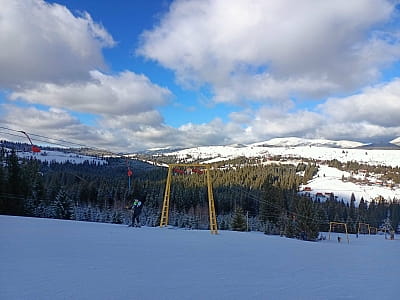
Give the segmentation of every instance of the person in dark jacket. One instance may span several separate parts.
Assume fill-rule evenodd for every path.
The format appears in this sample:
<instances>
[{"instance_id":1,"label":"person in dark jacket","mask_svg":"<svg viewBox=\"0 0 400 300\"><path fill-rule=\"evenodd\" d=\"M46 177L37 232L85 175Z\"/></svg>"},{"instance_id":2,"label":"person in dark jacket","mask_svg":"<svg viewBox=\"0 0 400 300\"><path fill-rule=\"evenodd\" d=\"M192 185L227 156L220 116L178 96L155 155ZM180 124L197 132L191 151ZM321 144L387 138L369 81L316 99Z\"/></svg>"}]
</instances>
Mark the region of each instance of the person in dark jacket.
<instances>
[{"instance_id":1,"label":"person in dark jacket","mask_svg":"<svg viewBox=\"0 0 400 300\"><path fill-rule=\"evenodd\" d=\"M141 227L140 221L139 218L142 211L144 201L135 198L133 201L131 209L132 217L130 227Z\"/></svg>"}]
</instances>

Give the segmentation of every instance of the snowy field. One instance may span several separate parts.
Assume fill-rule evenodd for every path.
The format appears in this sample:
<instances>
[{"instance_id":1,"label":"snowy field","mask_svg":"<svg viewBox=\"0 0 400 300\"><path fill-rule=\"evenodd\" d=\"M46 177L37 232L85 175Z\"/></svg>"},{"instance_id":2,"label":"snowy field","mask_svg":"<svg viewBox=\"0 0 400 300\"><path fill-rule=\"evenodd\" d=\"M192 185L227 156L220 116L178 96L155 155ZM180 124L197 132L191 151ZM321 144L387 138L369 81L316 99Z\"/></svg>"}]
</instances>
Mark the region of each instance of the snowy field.
<instances>
[{"instance_id":1,"label":"snowy field","mask_svg":"<svg viewBox=\"0 0 400 300\"><path fill-rule=\"evenodd\" d=\"M248 157L256 157L275 156L280 155L287 158L306 158L318 160L331 160L336 159L342 162L355 161L370 165L400 166L400 150L375 150L353 149L334 148L318 146L275 147L247 146L242 147L220 146L211 146L207 147L201 147L186 149L165 154L167 155L174 155L181 159L191 160L208 159L206 163L213 163L236 158L241 156Z\"/></svg>"},{"instance_id":2,"label":"snowy field","mask_svg":"<svg viewBox=\"0 0 400 300\"><path fill-rule=\"evenodd\" d=\"M388 200L400 199L400 188L391 188L383 186L375 185L358 184L350 182L342 182L342 175L349 178L350 173L343 171L324 165L320 165L318 173L314 178L305 185L301 187L302 189L306 186L312 189L309 193L314 196L318 193L324 194L333 192L335 196L338 196L339 202L342 198L346 202L350 202L351 194L354 193L357 205L359 203L362 196L367 202L379 196L381 196ZM325 200L324 198L320 198L321 202Z\"/></svg>"},{"instance_id":3,"label":"snowy field","mask_svg":"<svg viewBox=\"0 0 400 300\"><path fill-rule=\"evenodd\" d=\"M32 158L44 162L53 162L62 163L69 162L75 164L81 164L87 161L92 164L100 164L102 165L108 162L103 159L85 155L80 155L78 154L59 151L42 150L40 153L24 152L18 152L17 155L24 158L28 159Z\"/></svg>"},{"instance_id":4,"label":"snowy field","mask_svg":"<svg viewBox=\"0 0 400 300\"><path fill-rule=\"evenodd\" d=\"M121 225L4 216L0 216L0 299L399 299L400 251L400 241L398 235L394 241L385 240L384 236L351 236L349 245L345 242L339 243L333 239L320 242L307 242L274 236L267 236L261 233L244 233L224 231L215 236L206 231L177 230L168 228L131 228Z\"/></svg>"}]
</instances>

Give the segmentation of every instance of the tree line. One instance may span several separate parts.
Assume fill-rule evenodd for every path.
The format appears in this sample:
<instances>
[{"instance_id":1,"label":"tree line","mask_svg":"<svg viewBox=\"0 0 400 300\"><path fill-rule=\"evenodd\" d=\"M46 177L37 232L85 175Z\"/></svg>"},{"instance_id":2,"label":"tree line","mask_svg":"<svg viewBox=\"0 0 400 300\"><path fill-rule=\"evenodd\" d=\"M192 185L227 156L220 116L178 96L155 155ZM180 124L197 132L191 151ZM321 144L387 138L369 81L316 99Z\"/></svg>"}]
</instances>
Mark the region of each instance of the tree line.
<instances>
[{"instance_id":1,"label":"tree line","mask_svg":"<svg viewBox=\"0 0 400 300\"><path fill-rule=\"evenodd\" d=\"M126 208L137 194L145 197L146 203L141 217L144 224L156 227L159 223L167 172L166 168L159 167L136 160L128 161L133 173L129 187L126 161L117 158L109 159L107 164L100 165L88 162L81 164L51 162L47 163L34 159L19 159L15 150L6 151L3 147L0 151L0 213L4 214L127 224L129 217L129 212ZM315 240L320 232L329 230L329 222L334 221L347 223L350 232L356 232L358 222L368 223L378 228L389 214L392 227L397 228L400 221L400 205L398 201L391 201L381 198L367 202L363 199L356 199L352 194L351 201L347 203L333 196L325 202L315 201L298 193L298 186L312 178L318 170L317 163L310 162L296 165L284 164L263 164L241 158L235 160L214 165L211 172L218 225L219 229L263 231L268 234L280 234L289 237L311 240ZM201 229L208 229L208 207L206 175L197 173L187 174L173 173L171 188L170 224L174 226Z\"/></svg>"}]
</instances>

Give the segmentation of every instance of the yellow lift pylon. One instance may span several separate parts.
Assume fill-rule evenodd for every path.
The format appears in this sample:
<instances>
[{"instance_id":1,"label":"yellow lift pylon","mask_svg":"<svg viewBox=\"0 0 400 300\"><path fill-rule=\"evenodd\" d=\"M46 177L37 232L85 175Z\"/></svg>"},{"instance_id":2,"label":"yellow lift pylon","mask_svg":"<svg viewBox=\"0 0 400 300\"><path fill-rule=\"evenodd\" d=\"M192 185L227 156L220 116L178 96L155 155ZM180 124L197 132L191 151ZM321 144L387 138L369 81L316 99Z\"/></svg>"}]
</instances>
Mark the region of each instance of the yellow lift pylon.
<instances>
[{"instance_id":1,"label":"yellow lift pylon","mask_svg":"<svg viewBox=\"0 0 400 300\"><path fill-rule=\"evenodd\" d=\"M168 225L169 210L170 196L170 190L172 178L173 169L176 167L185 167L189 168L190 167L205 168L205 173L206 173L208 193L209 211L209 216L210 228L211 234L218 234L216 217L214 200L212 186L210 171L210 165L204 164L170 164L168 168L168 173L167 177L164 197L161 217L160 224L160 228Z\"/></svg>"}]
</instances>

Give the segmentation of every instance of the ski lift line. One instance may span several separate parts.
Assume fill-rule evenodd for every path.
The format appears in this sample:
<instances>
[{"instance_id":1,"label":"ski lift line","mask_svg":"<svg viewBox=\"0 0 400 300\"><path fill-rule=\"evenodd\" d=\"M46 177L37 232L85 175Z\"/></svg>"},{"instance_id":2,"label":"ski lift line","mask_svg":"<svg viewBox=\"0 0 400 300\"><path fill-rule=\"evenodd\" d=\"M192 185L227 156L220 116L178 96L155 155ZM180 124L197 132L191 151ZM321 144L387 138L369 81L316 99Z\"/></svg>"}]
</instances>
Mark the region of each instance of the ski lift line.
<instances>
[{"instance_id":1,"label":"ski lift line","mask_svg":"<svg viewBox=\"0 0 400 300\"><path fill-rule=\"evenodd\" d=\"M69 146L58 143L51 142L39 139L31 139L34 141L44 142L45 143L55 145L64 147L68 147ZM5 132L0 131L0 133L8 135L17 137L21 137L21 136L16 134Z\"/></svg>"},{"instance_id":2,"label":"ski lift line","mask_svg":"<svg viewBox=\"0 0 400 300\"><path fill-rule=\"evenodd\" d=\"M18 137L22 137L19 135L15 134L1 131L0 132L2 134Z\"/></svg>"},{"instance_id":3,"label":"ski lift line","mask_svg":"<svg viewBox=\"0 0 400 300\"><path fill-rule=\"evenodd\" d=\"M319 223L319 220L302 215L296 213L284 208L274 205L266 200L258 198L249 192L245 190L244 191L247 195L254 200L260 203L268 203L275 208L282 209L291 215L300 217L316 221L320 224L330 224L327 222ZM51 140L61 141L72 145L73 144L92 149L105 150L100 148L72 142L69 142L65 140L61 140L52 138L45 136L29 133L33 136L36 136ZM31 139L33 140L42 142L50 144L65 147L69 147L63 144L51 142L39 139ZM120 158L131 159L125 154L116 154L115 152L107 151ZM0 129L3 129L15 132L19 132L20 133L24 131L22 131L0 126ZM204 164L189 164L194 167L199 167L201 168L207 166ZM173 164L170 164L170 166L180 167L181 166L187 166L187 164L182 164L177 163ZM1 133L6 134L11 136L20 137L20 135L4 132L0 132Z\"/></svg>"},{"instance_id":4,"label":"ski lift line","mask_svg":"<svg viewBox=\"0 0 400 300\"><path fill-rule=\"evenodd\" d=\"M24 200L30 199L35 200L42 201L46 201L46 199L36 198L31 196L27 197L21 196L21 195L6 193L2 192L4 193L0 193L0 197L1 196L5 198L11 199Z\"/></svg>"},{"instance_id":5,"label":"ski lift line","mask_svg":"<svg viewBox=\"0 0 400 300\"><path fill-rule=\"evenodd\" d=\"M0 125L0 129L4 129L15 132L23 133L27 133L31 136L34 136L46 139L46 140L35 138L29 138L33 141L38 141L54 145L65 147L72 147L69 145L74 145L88 148L101 150L103 150L99 148L77 143L59 139L53 138L46 136L35 134L20 130L17 130L1 126ZM19 135L3 132L3 133L19 137ZM65 143L65 144L54 142L51 141L57 141ZM110 152L114 154L113 152L109 151Z\"/></svg>"},{"instance_id":6,"label":"ski lift line","mask_svg":"<svg viewBox=\"0 0 400 300\"><path fill-rule=\"evenodd\" d=\"M304 218L306 219L315 221L317 224L322 225L329 225L329 221L327 222L321 222L321 220L302 215L297 213L273 204L267 201L268 200L260 199L258 198L249 192L245 190L240 190L243 191L251 198L256 201L260 203L267 203L271 206L278 209L283 210L291 215L298 217ZM354 223L348 223L351 224L356 224L356 222L352 222ZM236 187L236 189L239 189L239 187Z\"/></svg>"},{"instance_id":7,"label":"ski lift line","mask_svg":"<svg viewBox=\"0 0 400 300\"><path fill-rule=\"evenodd\" d=\"M124 158L131 159L128 154L130 153L123 154L125 153L119 154L108 150L93 146L71 142L64 140L55 139L47 136L38 135L29 133L32 136L38 136L47 139L47 140L40 139L36 138L30 138L34 141L37 141L49 144L63 147L67 148L71 145L76 145L90 149L93 149L102 151L106 151L118 158ZM15 132L17 132L21 133L21 131L1 126L0 125L0 129L3 129ZM49 140L62 141L70 145L47 141ZM20 135L4 132L0 132L1 133L7 134L13 136L20 137Z\"/></svg>"},{"instance_id":8,"label":"ski lift line","mask_svg":"<svg viewBox=\"0 0 400 300\"><path fill-rule=\"evenodd\" d=\"M17 132L19 132L25 135L28 139L31 145L32 152L37 153L41 152L41 149L32 143L32 141L30 137L25 131L20 130Z\"/></svg>"},{"instance_id":9,"label":"ski lift line","mask_svg":"<svg viewBox=\"0 0 400 300\"><path fill-rule=\"evenodd\" d=\"M15 194L5 193L0 193L0 197L1 196L8 199L26 200L33 200L40 201L44 202L50 200L48 199L38 198L31 196L23 196ZM71 196L66 193L66 198L67 196L70 200L74 200L70 197Z\"/></svg>"},{"instance_id":10,"label":"ski lift line","mask_svg":"<svg viewBox=\"0 0 400 300\"><path fill-rule=\"evenodd\" d=\"M48 139L65 143L70 144L76 145L78 146L87 147L86 145L73 142L71 142L64 140L60 139L52 138L45 136L32 133L20 130L16 130L9 128L1 126L0 125L0 129L4 129L17 132L26 133L30 135L30 136L34 136L42 138ZM36 139L31 139L34 140L38 140ZM43 140L39 140L37 141L41 141Z\"/></svg>"},{"instance_id":11,"label":"ski lift line","mask_svg":"<svg viewBox=\"0 0 400 300\"><path fill-rule=\"evenodd\" d=\"M9 193L1 192L0 195L1 196L12 199L26 200L29 199L36 200L45 201L45 199L37 198L31 197L33 196L25 197L20 195ZM332 221L322 222L319 220L305 216L295 213L291 212L288 210L285 211L295 216L299 216L310 220L316 221L316 224L321 225L328 225L333 222L335 223L337 221ZM264 216L268 217L278 217L281 215L279 214L271 214L267 215ZM341 223L352 224L358 224L361 222L343 222ZM378 230L380 230L375 227L370 227ZM258 215L253 215L254 218ZM86 182L86 180L80 177L82 179ZM257 199L253 198L254 200L258 201ZM369 224L367 223L361 223L364 224Z\"/></svg>"},{"instance_id":12,"label":"ski lift line","mask_svg":"<svg viewBox=\"0 0 400 300\"><path fill-rule=\"evenodd\" d=\"M32 140L26 132L21 130L16 130L2 126L0 126L0 129L4 129L15 132L21 133L25 135L31 143L33 153L34 152L40 152L40 148L37 147L33 145ZM133 173L128 164L128 159L131 159L126 155L118 155L110 151L109 152L118 157L127 159L126 160L127 167L128 185L130 191L131 189L131 177ZM82 144L73 143L68 142L64 140L53 139L48 137L34 134L31 134L31 135L40 137L52 140L56 140L68 143L73 145L77 145L82 146L93 149L98 149L100 148L93 147L89 147ZM64 147L70 147L63 144L46 141L44 141L41 139L34 138L33 140L44 142L44 143L56 145ZM18 136L19 138L19 135L14 134L6 133L14 136Z\"/></svg>"}]
</instances>

